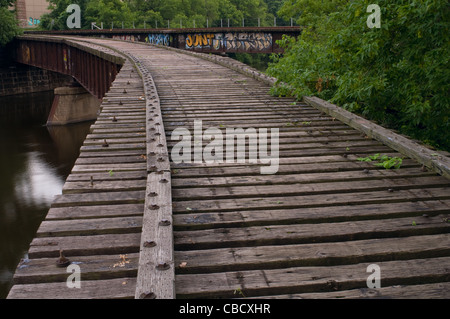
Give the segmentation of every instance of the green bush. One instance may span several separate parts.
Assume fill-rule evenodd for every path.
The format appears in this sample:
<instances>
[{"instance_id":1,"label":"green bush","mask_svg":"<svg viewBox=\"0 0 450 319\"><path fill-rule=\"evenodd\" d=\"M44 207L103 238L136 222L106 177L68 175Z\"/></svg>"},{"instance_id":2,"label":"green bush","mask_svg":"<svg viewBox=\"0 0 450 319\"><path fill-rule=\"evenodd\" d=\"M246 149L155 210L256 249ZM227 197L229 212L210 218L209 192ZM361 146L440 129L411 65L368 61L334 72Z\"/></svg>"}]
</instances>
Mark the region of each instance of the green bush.
<instances>
[{"instance_id":1,"label":"green bush","mask_svg":"<svg viewBox=\"0 0 450 319\"><path fill-rule=\"evenodd\" d=\"M13 12L9 11L7 5L9 5L9 2L2 0L0 3L0 47L4 46L8 43L16 36L22 34L21 30L18 26L18 23Z\"/></svg>"},{"instance_id":2,"label":"green bush","mask_svg":"<svg viewBox=\"0 0 450 319\"><path fill-rule=\"evenodd\" d=\"M450 6L446 0L386 1L378 1L381 11L381 28L369 28L366 23L370 13L366 13L367 6L376 1L358 0L348 2L324 0L326 4L335 3L335 7L323 6L335 10L324 11L319 8L306 7L308 0L286 1L290 7L303 12L301 22L306 19L312 22L297 40L286 38L279 42L287 50L283 56L274 56L268 72L294 88L294 92L288 92L286 87L276 88L274 93L278 94L315 95L330 101L388 127L393 128L441 149L450 150L450 141L449 118L450 114L449 59L449 22Z\"/></svg>"}]
</instances>

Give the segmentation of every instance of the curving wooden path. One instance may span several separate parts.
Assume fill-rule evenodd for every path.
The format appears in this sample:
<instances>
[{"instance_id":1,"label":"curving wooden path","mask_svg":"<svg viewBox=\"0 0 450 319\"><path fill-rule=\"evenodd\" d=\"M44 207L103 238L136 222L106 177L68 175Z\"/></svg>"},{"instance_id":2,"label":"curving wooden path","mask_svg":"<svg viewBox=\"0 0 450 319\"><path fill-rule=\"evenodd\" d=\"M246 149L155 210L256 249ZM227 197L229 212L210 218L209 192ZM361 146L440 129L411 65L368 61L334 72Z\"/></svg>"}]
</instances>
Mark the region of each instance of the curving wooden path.
<instances>
[{"instance_id":1,"label":"curving wooden path","mask_svg":"<svg viewBox=\"0 0 450 319\"><path fill-rule=\"evenodd\" d=\"M399 170L387 170L356 159L378 153L402 157L398 152L308 104L270 96L269 85L233 69L241 69L257 77L261 76L238 63L222 57L194 54L139 44L97 39L70 39L112 54L124 54L127 61L103 101L101 112L81 150L80 156L64 187L64 193L56 199L30 247L29 256L19 264L9 298L234 298L249 297L272 298L450 298L450 241L448 215L450 211L450 180L435 173L414 160L405 158ZM201 120L203 129L214 128L224 132L228 128L277 128L279 132L279 168L276 174L261 174L262 163L174 163L169 155L180 139L172 140L173 131L182 127L194 133L194 121ZM54 265L60 250L81 270L81 288L67 288L66 281L70 273ZM380 266L381 288L367 289L368 267L373 264ZM209 142L192 139L192 146L205 147ZM435 154L447 162L446 154Z\"/></svg>"}]
</instances>

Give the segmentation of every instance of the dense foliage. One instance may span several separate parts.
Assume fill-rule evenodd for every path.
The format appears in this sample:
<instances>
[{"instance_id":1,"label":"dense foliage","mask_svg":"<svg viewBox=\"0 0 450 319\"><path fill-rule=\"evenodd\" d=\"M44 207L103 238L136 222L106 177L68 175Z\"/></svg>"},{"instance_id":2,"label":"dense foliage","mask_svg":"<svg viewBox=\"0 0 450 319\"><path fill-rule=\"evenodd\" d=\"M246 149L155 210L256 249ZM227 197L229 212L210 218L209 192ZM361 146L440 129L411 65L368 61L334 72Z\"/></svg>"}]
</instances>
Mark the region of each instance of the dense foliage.
<instances>
[{"instance_id":1,"label":"dense foliage","mask_svg":"<svg viewBox=\"0 0 450 319\"><path fill-rule=\"evenodd\" d=\"M120 28L123 22L125 27L131 27L142 28L146 21L146 27L166 27L170 19L170 27L194 27L206 27L208 21L208 26L217 25L222 18L226 25L230 18L230 25L240 26L243 20L250 21L254 24L260 19L261 25L273 23L274 16L282 4L282 0L156 0L150 1L144 0L49 0L52 12L41 17L41 28L59 30L67 29L66 21L69 14L65 10L69 4L79 4L82 12L82 28L91 28L91 22L96 22L99 26L102 21L105 28L109 28L113 25Z\"/></svg>"},{"instance_id":2,"label":"dense foliage","mask_svg":"<svg viewBox=\"0 0 450 319\"><path fill-rule=\"evenodd\" d=\"M301 36L297 40L286 38L281 43L287 48L284 56L275 56L268 72L287 85L278 85L275 94L316 95L380 123L445 150L450 151L450 140L449 119L450 115L449 56L450 49L449 28L450 6L447 0L415 0L411 1L397 0L381 1L365 0L341 1L287 0L279 13L292 15L293 12L300 14L299 24L308 26ZM375 2L381 7L381 28L368 28L367 21L369 14L366 7Z\"/></svg>"},{"instance_id":3,"label":"dense foliage","mask_svg":"<svg viewBox=\"0 0 450 319\"><path fill-rule=\"evenodd\" d=\"M16 19L14 13L9 10L9 6L13 5L14 0L0 0L0 47L4 46L12 40L17 35L21 34L21 31L19 27Z\"/></svg>"}]
</instances>

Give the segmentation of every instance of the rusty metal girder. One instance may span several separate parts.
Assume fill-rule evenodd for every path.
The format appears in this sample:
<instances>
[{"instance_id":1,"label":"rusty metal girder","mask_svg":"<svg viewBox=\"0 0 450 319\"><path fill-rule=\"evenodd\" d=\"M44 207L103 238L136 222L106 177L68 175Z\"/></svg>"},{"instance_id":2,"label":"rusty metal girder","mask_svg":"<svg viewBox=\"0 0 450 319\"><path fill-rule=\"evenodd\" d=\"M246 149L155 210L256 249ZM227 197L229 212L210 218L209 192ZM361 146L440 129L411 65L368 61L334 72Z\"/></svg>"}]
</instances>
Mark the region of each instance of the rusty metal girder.
<instances>
[{"instance_id":1,"label":"rusty metal girder","mask_svg":"<svg viewBox=\"0 0 450 319\"><path fill-rule=\"evenodd\" d=\"M99 99L102 99L106 94L124 62L124 61L115 56L110 55L87 48L72 42L61 39L54 39L38 37L23 36L16 39L13 45L14 47L13 57L17 62L29 65L72 76L78 82L88 91Z\"/></svg>"}]
</instances>

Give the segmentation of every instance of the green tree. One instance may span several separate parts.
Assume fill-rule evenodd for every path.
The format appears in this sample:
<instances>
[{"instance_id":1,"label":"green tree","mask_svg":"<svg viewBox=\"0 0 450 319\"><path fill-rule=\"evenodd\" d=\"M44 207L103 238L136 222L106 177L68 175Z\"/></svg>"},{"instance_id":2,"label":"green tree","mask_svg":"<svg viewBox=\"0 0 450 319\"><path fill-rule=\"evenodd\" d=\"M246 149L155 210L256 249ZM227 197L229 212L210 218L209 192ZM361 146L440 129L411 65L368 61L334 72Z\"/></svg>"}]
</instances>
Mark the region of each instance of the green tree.
<instances>
[{"instance_id":1,"label":"green tree","mask_svg":"<svg viewBox=\"0 0 450 319\"><path fill-rule=\"evenodd\" d=\"M13 0L0 0L0 47L4 46L8 43L16 36L22 34L21 30L18 26L18 22L13 12L10 11L9 8L14 2Z\"/></svg>"},{"instance_id":2,"label":"green tree","mask_svg":"<svg viewBox=\"0 0 450 319\"><path fill-rule=\"evenodd\" d=\"M320 0L322 1L314 0L286 0L278 12L279 15L287 20L288 19L297 17L297 23L302 26L316 28L326 22L327 17L332 13L339 11L344 6L350 2L347 0Z\"/></svg>"},{"instance_id":3,"label":"green tree","mask_svg":"<svg viewBox=\"0 0 450 319\"><path fill-rule=\"evenodd\" d=\"M267 12L272 15L274 16L278 16L278 12L281 8L285 2L285 0L265 0L265 2L267 5Z\"/></svg>"},{"instance_id":4,"label":"green tree","mask_svg":"<svg viewBox=\"0 0 450 319\"><path fill-rule=\"evenodd\" d=\"M243 18L250 21L260 18L262 21L266 20L268 8L266 3L262 0L231 0L230 2L234 4L238 11L242 12Z\"/></svg>"},{"instance_id":5,"label":"green tree","mask_svg":"<svg viewBox=\"0 0 450 319\"><path fill-rule=\"evenodd\" d=\"M118 24L124 22L126 25L126 27L131 27L132 23L137 21L138 17L137 13L132 11L128 2L124 2L120 0L99 0L97 1L89 1L86 7L85 15L87 21L92 22L96 22L98 26L102 21L105 28L109 27L112 23Z\"/></svg>"},{"instance_id":6,"label":"green tree","mask_svg":"<svg viewBox=\"0 0 450 319\"><path fill-rule=\"evenodd\" d=\"M221 1L221 5L219 8L219 15L221 19L224 19L224 24L227 25L228 23L228 19L230 19L230 24L235 26L241 24L244 17L244 16L243 12L239 10L235 4L230 0L224 0L226 1Z\"/></svg>"},{"instance_id":7,"label":"green tree","mask_svg":"<svg viewBox=\"0 0 450 319\"><path fill-rule=\"evenodd\" d=\"M66 12L68 6L72 4L76 4L80 6L81 12L81 20L82 28L90 28L90 22L86 20L85 13L86 8L87 4L90 0L48 0L49 4L49 8L51 12L43 15L40 20L39 28L46 30L64 30L68 29L67 24L67 19L71 13Z\"/></svg>"},{"instance_id":8,"label":"green tree","mask_svg":"<svg viewBox=\"0 0 450 319\"><path fill-rule=\"evenodd\" d=\"M0 7L5 8L7 8L11 6L15 3L15 0L0 0Z\"/></svg>"},{"instance_id":9,"label":"green tree","mask_svg":"<svg viewBox=\"0 0 450 319\"><path fill-rule=\"evenodd\" d=\"M208 19L209 26L218 25L221 18L225 24L229 18L232 26L242 25L242 19L255 21L259 18L263 20L273 16L267 14L268 7L265 0L157 0L150 1L143 0L49 0L51 13L44 15L41 19L41 28L47 30L67 30L66 21L69 15L66 11L67 6L72 3L80 5L82 16L82 28L87 29L91 27L91 22L103 23L106 29L114 22L116 26L123 21L126 27L131 27L134 21L136 27L143 27L144 20L147 26L167 26L167 21L171 20L171 26L176 27L182 25L186 27L193 27L195 22L195 27L206 27Z\"/></svg>"}]
</instances>

